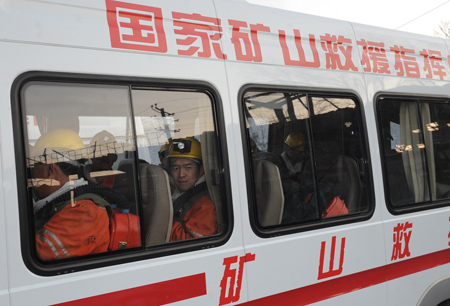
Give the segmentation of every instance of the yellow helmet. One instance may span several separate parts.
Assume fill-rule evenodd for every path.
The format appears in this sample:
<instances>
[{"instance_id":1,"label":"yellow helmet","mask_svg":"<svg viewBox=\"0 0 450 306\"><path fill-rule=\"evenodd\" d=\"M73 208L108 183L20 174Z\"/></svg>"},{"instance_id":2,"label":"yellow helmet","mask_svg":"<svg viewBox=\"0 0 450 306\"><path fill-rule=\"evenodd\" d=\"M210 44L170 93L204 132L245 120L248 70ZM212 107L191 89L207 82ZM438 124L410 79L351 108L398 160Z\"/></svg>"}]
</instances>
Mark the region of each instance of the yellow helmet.
<instances>
[{"instance_id":1,"label":"yellow helmet","mask_svg":"<svg viewBox=\"0 0 450 306\"><path fill-rule=\"evenodd\" d=\"M68 162L83 159L87 159L88 155L84 145L79 135L72 130L66 129L55 129L41 136L36 142L30 153L30 163L34 164L36 162L51 163L64 162Z\"/></svg>"},{"instance_id":2,"label":"yellow helmet","mask_svg":"<svg viewBox=\"0 0 450 306\"><path fill-rule=\"evenodd\" d=\"M286 139L285 142L288 146L299 151L305 151L304 145L305 146L306 144L306 138L304 134L302 132L298 131L294 131L289 134Z\"/></svg>"},{"instance_id":3,"label":"yellow helmet","mask_svg":"<svg viewBox=\"0 0 450 306\"><path fill-rule=\"evenodd\" d=\"M169 158L192 158L202 160L201 147L199 141L193 137L187 137L185 138L173 139L170 148Z\"/></svg>"}]
</instances>

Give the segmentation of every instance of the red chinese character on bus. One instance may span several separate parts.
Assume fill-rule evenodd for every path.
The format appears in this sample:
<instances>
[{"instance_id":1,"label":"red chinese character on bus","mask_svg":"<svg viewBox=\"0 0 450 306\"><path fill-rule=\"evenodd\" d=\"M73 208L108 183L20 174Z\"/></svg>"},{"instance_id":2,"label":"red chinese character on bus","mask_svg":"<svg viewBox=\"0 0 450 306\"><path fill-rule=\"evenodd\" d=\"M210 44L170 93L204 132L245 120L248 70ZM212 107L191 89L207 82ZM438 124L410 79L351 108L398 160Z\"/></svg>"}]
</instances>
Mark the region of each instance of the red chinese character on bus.
<instances>
[{"instance_id":1,"label":"red chinese character on bus","mask_svg":"<svg viewBox=\"0 0 450 306\"><path fill-rule=\"evenodd\" d=\"M424 59L424 71L426 71L427 72L426 77L429 78L433 78L433 76L439 76L440 80L443 80L446 75L445 69L443 63L442 65L443 58L442 60L442 55L440 51L429 50L423 49L424 50L420 51L420 55L422 55Z\"/></svg>"},{"instance_id":2,"label":"red chinese character on bus","mask_svg":"<svg viewBox=\"0 0 450 306\"><path fill-rule=\"evenodd\" d=\"M329 34L328 33L323 36L320 36L322 49L326 52L326 68L329 69L349 70L358 71L352 60L352 43L351 39L346 38L342 35L338 36ZM342 54L344 57L344 61L341 57Z\"/></svg>"},{"instance_id":3,"label":"red chinese character on bus","mask_svg":"<svg viewBox=\"0 0 450 306\"><path fill-rule=\"evenodd\" d=\"M290 54L289 49L287 44L285 31L279 29L279 39L283 54L285 65L296 66L317 68L320 67L320 60L318 52L316 46L315 39L314 35L309 35L309 44L313 57L313 61L307 61L305 53L302 44L302 38L299 30L294 29L294 37L295 45L297 50L298 60L292 59Z\"/></svg>"},{"instance_id":4,"label":"red chinese character on bus","mask_svg":"<svg viewBox=\"0 0 450 306\"><path fill-rule=\"evenodd\" d=\"M404 76L411 77L420 78L420 71L419 66L414 56L415 52L413 49L407 49L402 46L398 47L400 46L395 45L389 49L395 52L395 68L397 72L397 76ZM411 53L413 55L407 55Z\"/></svg>"},{"instance_id":5,"label":"red chinese character on bus","mask_svg":"<svg viewBox=\"0 0 450 306\"><path fill-rule=\"evenodd\" d=\"M365 72L382 73L391 74L389 67L389 63L386 54L384 43L380 43L368 41L364 39L359 40L361 41L357 41L357 45L362 46L363 51L362 56L362 63Z\"/></svg>"},{"instance_id":6,"label":"red chinese character on bus","mask_svg":"<svg viewBox=\"0 0 450 306\"><path fill-rule=\"evenodd\" d=\"M163 26L163 19L162 12L160 8L108 0L106 0L107 12L107 17L110 33L112 48L118 48L147 51L164 53L167 52L167 47L166 38Z\"/></svg>"},{"instance_id":7,"label":"red chinese character on bus","mask_svg":"<svg viewBox=\"0 0 450 306\"><path fill-rule=\"evenodd\" d=\"M318 280L339 275L343 272L344 257L345 251L345 245L346 239L345 237L341 238L340 252L336 252L336 241L337 237L333 235L332 239L330 251L330 256L329 261L327 260L329 263L328 271L324 271L325 257L326 241L322 241L321 244L320 258L319 267ZM339 266L336 270L334 267L336 254L339 254Z\"/></svg>"},{"instance_id":8,"label":"red chinese character on bus","mask_svg":"<svg viewBox=\"0 0 450 306\"><path fill-rule=\"evenodd\" d=\"M234 20L229 19L229 25L233 27L231 41L234 45L237 60L247 61L254 62L262 62L262 56L257 34L260 32L270 32L270 28L261 24L251 24L248 26L247 22ZM250 28L250 35L248 32L248 28ZM241 29L245 29L245 32L241 31Z\"/></svg>"},{"instance_id":9,"label":"red chinese character on bus","mask_svg":"<svg viewBox=\"0 0 450 306\"><path fill-rule=\"evenodd\" d=\"M223 264L225 268L224 274L220 284L221 290L220 300L219 305L224 305L239 301L240 297L241 287L243 278L244 266L244 262L250 262L255 260L255 254L247 253L246 255L239 258L238 269L230 267L238 262L238 256L234 256L226 258L224 258Z\"/></svg>"},{"instance_id":10,"label":"red chinese character on bus","mask_svg":"<svg viewBox=\"0 0 450 306\"><path fill-rule=\"evenodd\" d=\"M391 261L404 258L405 257L409 257L411 254L409 250L409 244L412 232L412 228L413 224L408 222L404 223L398 223L396 227L394 227L393 242L394 242L392 255L391 257Z\"/></svg>"},{"instance_id":11,"label":"red chinese character on bus","mask_svg":"<svg viewBox=\"0 0 450 306\"><path fill-rule=\"evenodd\" d=\"M200 57L210 58L213 50L215 56L220 59L227 59L226 55L222 53L220 42L222 35L221 19L210 17L206 17L196 13L190 14L184 13L172 12L175 28L174 33L185 38L180 38L176 39L176 43L182 47L188 47L182 50L178 50L178 55L183 55L192 56L196 54Z\"/></svg>"}]
</instances>

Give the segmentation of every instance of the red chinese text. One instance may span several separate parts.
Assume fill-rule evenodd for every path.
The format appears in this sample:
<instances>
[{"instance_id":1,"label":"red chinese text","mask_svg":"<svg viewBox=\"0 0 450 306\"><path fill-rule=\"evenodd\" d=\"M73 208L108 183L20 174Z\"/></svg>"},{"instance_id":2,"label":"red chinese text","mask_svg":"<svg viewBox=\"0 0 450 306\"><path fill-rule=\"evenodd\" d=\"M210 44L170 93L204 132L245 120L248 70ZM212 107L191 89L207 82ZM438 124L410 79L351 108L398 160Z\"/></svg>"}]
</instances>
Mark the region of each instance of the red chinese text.
<instances>
[{"instance_id":1,"label":"red chinese text","mask_svg":"<svg viewBox=\"0 0 450 306\"><path fill-rule=\"evenodd\" d=\"M420 78L420 69L415 57L414 58L415 51L411 49L404 48L403 46L399 46L395 45L395 46L390 48L390 50L395 52L395 67L398 76L404 76L411 77ZM407 55L411 53L413 55Z\"/></svg>"},{"instance_id":2,"label":"red chinese text","mask_svg":"<svg viewBox=\"0 0 450 306\"><path fill-rule=\"evenodd\" d=\"M324 271L325 256L326 246L326 242L324 241L321 242L320 260L319 267L318 280L335 276L342 274L343 269L345 246L346 239L344 236L341 240L339 263L339 267L336 269L334 269L335 260L336 252L336 236L333 236L331 244L330 255L329 266L328 271Z\"/></svg>"},{"instance_id":3,"label":"red chinese text","mask_svg":"<svg viewBox=\"0 0 450 306\"><path fill-rule=\"evenodd\" d=\"M229 20L229 25L233 27L231 41L234 46L237 60L256 62L263 62L262 55L260 45L257 37L258 32L270 32L270 28L265 26L261 24L250 24L250 27L246 22L234 20ZM248 32L248 28L250 28L250 35Z\"/></svg>"},{"instance_id":4,"label":"red chinese text","mask_svg":"<svg viewBox=\"0 0 450 306\"><path fill-rule=\"evenodd\" d=\"M224 305L239 301L243 276L245 262L250 262L255 260L255 254L248 253L244 256L239 257L239 264L238 261L238 256L229 257L224 259L223 264L225 267L224 274L220 284L221 290L220 300L219 305ZM238 269L231 267L237 263L238 263Z\"/></svg>"},{"instance_id":5,"label":"red chinese text","mask_svg":"<svg viewBox=\"0 0 450 306\"><path fill-rule=\"evenodd\" d=\"M293 60L290 55L289 49L286 40L286 36L285 31L279 29L279 39L283 54L285 65L295 66L310 67L316 68L320 67L320 60L318 52L316 46L315 39L314 35L309 35L309 43L311 51L312 51L313 59L312 61L307 61L304 50L302 44L302 39L299 30L294 30L294 38L298 56L300 60Z\"/></svg>"},{"instance_id":6,"label":"red chinese text","mask_svg":"<svg viewBox=\"0 0 450 306\"><path fill-rule=\"evenodd\" d=\"M330 35L328 33L323 36L320 36L322 50L326 52L326 68L329 69L349 70L358 71L352 60L352 43L351 39L346 38L343 36ZM342 60L341 56L342 54L345 60Z\"/></svg>"},{"instance_id":7,"label":"red chinese text","mask_svg":"<svg viewBox=\"0 0 450 306\"><path fill-rule=\"evenodd\" d=\"M182 50L178 50L178 55L183 55L192 56L196 54L200 57L209 58L212 56L212 52L214 52L215 57L221 59L227 59L226 55L222 53L220 42L222 35L222 29L220 25L221 21L215 18L203 16L199 14L191 14L172 12L172 15L174 19L174 27L175 25L174 33L184 38L175 39L177 44L182 47L188 47Z\"/></svg>"},{"instance_id":8,"label":"red chinese text","mask_svg":"<svg viewBox=\"0 0 450 306\"><path fill-rule=\"evenodd\" d=\"M393 240L394 244L391 259L391 261L404 258L410 256L411 254L409 250L409 245L411 237L413 224L408 222L404 223L398 223L396 227L394 227Z\"/></svg>"},{"instance_id":9,"label":"red chinese text","mask_svg":"<svg viewBox=\"0 0 450 306\"><path fill-rule=\"evenodd\" d=\"M357 44L362 47L363 52L362 53L362 64L365 72L382 73L387 74L391 74L389 67L389 63L386 54L384 43L380 43L363 40L358 41Z\"/></svg>"},{"instance_id":10,"label":"red chinese text","mask_svg":"<svg viewBox=\"0 0 450 306\"><path fill-rule=\"evenodd\" d=\"M110 31L111 41L112 48L118 48L157 52L163 53L167 52L167 47L166 38L163 26L163 20L161 8L133 4L109 0L106 1L107 9L107 18Z\"/></svg>"},{"instance_id":11,"label":"red chinese text","mask_svg":"<svg viewBox=\"0 0 450 306\"><path fill-rule=\"evenodd\" d=\"M445 69L443 64L442 61L442 55L440 51L429 50L423 49L424 50L420 51L420 55L422 55L424 59L424 68L423 68L426 73L426 77L429 78L433 78L434 76L438 76L442 81L446 75Z\"/></svg>"}]
</instances>

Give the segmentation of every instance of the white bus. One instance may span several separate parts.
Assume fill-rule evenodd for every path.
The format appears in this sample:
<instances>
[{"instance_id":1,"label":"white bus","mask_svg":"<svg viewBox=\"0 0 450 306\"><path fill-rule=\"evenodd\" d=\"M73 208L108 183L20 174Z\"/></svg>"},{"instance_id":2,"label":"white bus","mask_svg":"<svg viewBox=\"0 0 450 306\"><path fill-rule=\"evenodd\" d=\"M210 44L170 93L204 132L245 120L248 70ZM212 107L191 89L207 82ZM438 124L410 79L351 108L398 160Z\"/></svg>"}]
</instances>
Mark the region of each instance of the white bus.
<instances>
[{"instance_id":1,"label":"white bus","mask_svg":"<svg viewBox=\"0 0 450 306\"><path fill-rule=\"evenodd\" d=\"M254 5L242 0L4 0L0 2L0 226L0 305L264 305L450 305L450 41ZM87 186L98 187L99 177L93 169L93 137L104 130L115 137L109 154L116 154L110 170L114 178L106 188L126 199L128 213L139 218L140 234L137 245L78 256L67 253L54 260L41 257L37 247L41 228L33 167L47 163L48 152L37 158L33 153L39 138L54 130L70 130L79 135L87 151L75 179L89 181ZM161 168L158 153L162 146L193 136L201 145L202 164L208 193L214 208L215 232L175 241L172 234L178 211L174 209L172 168ZM301 157L294 163L290 158L293 151ZM338 211L327 214L333 204ZM57 254L57 239L51 242ZM80 230L88 225L79 221Z\"/></svg>"}]
</instances>

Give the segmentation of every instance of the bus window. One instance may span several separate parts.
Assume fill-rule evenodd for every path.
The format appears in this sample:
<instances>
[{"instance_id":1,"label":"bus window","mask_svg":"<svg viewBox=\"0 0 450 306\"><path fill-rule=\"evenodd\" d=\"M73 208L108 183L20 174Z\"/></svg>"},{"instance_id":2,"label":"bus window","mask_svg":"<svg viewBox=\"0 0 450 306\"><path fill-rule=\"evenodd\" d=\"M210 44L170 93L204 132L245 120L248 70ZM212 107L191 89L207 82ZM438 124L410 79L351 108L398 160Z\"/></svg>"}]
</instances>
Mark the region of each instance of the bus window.
<instances>
[{"instance_id":1,"label":"bus window","mask_svg":"<svg viewBox=\"0 0 450 306\"><path fill-rule=\"evenodd\" d=\"M212 95L205 90L172 88L133 87L128 84L119 85L83 84L78 78L76 82L31 81L21 86L20 101L24 116L23 124L24 130L23 140L26 153L28 204L35 235L30 242L38 260L45 262L98 254L110 254L114 251L135 248L147 248L151 250L154 245L166 244L169 248L176 241L217 235L224 232L223 201L223 166L220 153ZM133 220L128 229L133 235L124 242L115 231L120 216L126 214Z\"/></svg>"},{"instance_id":2,"label":"bus window","mask_svg":"<svg viewBox=\"0 0 450 306\"><path fill-rule=\"evenodd\" d=\"M26 84L22 90L22 107L27 119L25 144L29 175L29 202L33 205L36 249L36 253L41 260L48 261L107 252L115 247L110 246L109 220L115 212L127 211L137 214L138 210L136 203L129 202L125 194L114 189L114 183L124 175L118 168L119 160L126 158L136 159L128 87L121 86L68 84L45 82L31 82ZM136 181L132 180L128 183L134 190ZM136 247L140 244L140 237L136 236Z\"/></svg>"},{"instance_id":3,"label":"bus window","mask_svg":"<svg viewBox=\"0 0 450 306\"><path fill-rule=\"evenodd\" d=\"M449 167L449 150L450 142L447 137L450 132L450 127L447 122L450 111L449 101L436 99L396 97L381 97L378 101L378 120L384 165L386 197L389 207L394 211L400 211L430 207L430 204L441 199L446 199L450 197L450 183L448 179Z\"/></svg>"},{"instance_id":4,"label":"bus window","mask_svg":"<svg viewBox=\"0 0 450 306\"><path fill-rule=\"evenodd\" d=\"M171 188L173 207L173 218L169 241L176 241L213 235L223 230L220 182L216 179L219 175L220 163L215 136L215 125L211 97L204 92L166 91L155 89L134 88L132 92L133 103L137 130L137 137L140 158L148 164L156 165L166 173ZM163 242L151 237L155 232L148 229L158 227L155 220L162 220L153 216L158 210L152 197L164 197L164 194L158 195L145 191L145 184L143 184L142 194L143 210L154 222L144 224L149 235L146 239L147 246ZM193 170L191 174L184 172L188 164ZM149 175L145 180L147 182L153 176ZM148 170L141 169L141 178L143 172Z\"/></svg>"},{"instance_id":5,"label":"bus window","mask_svg":"<svg viewBox=\"0 0 450 306\"><path fill-rule=\"evenodd\" d=\"M360 113L356 98L339 95L323 95L306 92L268 92L262 91L247 91L244 96L247 131L250 145L253 174L253 187L257 222L262 228L279 225L316 223L328 219L334 219L347 215L358 214L369 210L368 192L367 159L363 140Z\"/></svg>"}]
</instances>

